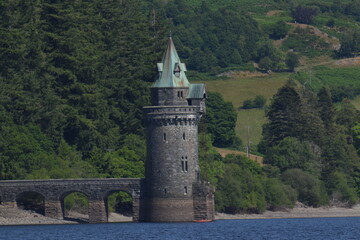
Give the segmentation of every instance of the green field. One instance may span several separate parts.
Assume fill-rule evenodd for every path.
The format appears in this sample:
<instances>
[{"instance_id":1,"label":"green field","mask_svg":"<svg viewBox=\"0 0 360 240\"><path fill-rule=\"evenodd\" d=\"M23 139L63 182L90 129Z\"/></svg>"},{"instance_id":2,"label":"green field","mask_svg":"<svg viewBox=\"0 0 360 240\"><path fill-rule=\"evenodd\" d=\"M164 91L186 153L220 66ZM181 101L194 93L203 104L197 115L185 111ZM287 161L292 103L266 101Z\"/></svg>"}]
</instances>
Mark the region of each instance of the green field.
<instances>
[{"instance_id":1,"label":"green field","mask_svg":"<svg viewBox=\"0 0 360 240\"><path fill-rule=\"evenodd\" d=\"M235 129L236 133L241 139L243 143L244 146L249 144L250 146L257 145L261 139L262 130L262 126L265 122L266 120L265 115L265 111L262 109L250 109L248 110L242 110L238 111L238 115L237 124ZM252 148L252 150L257 150L253 148Z\"/></svg>"},{"instance_id":2,"label":"green field","mask_svg":"<svg viewBox=\"0 0 360 240\"><path fill-rule=\"evenodd\" d=\"M276 93L278 88L285 84L291 74L289 73L272 73L272 74L259 77L245 77L247 78L236 77L225 80L219 80L207 81L205 82L207 91L214 92L220 92L226 101L230 101L238 111L238 116L236 128L236 132L245 145L249 141L253 144L257 145L261 138L261 128L265 121L264 110L253 109L251 110L239 110L245 100L253 98L257 95L264 95L267 99L267 104L269 103L272 96ZM247 132L249 127L249 133Z\"/></svg>"},{"instance_id":3,"label":"green field","mask_svg":"<svg viewBox=\"0 0 360 240\"><path fill-rule=\"evenodd\" d=\"M318 66L311 68L305 69L294 77L302 83L308 85L315 90L319 90L323 85L332 86L351 86L355 88L360 88L360 68L357 66L347 67L343 67ZM350 62L353 60L349 59L348 61ZM336 66L336 63L332 64Z\"/></svg>"},{"instance_id":4,"label":"green field","mask_svg":"<svg viewBox=\"0 0 360 240\"><path fill-rule=\"evenodd\" d=\"M272 73L272 74L259 77L255 77L239 78L235 77L230 79L222 80L205 81L207 91L214 92L218 92L223 95L224 99L227 101L231 101L236 109L242 106L243 102L247 99L253 98L257 95L263 95L268 99L272 97L279 87L281 87L287 80L291 74L289 73Z\"/></svg>"},{"instance_id":5,"label":"green field","mask_svg":"<svg viewBox=\"0 0 360 240\"><path fill-rule=\"evenodd\" d=\"M236 128L236 133L242 140L245 146L249 141L252 146L258 144L261 138L261 129L266 120L264 110L255 109L249 110L239 110L245 100L252 99L257 95L264 95L267 99L267 106L270 102L271 98L277 91L291 77L295 77L290 73L271 73L273 74L254 77L234 77L224 80L219 80L205 81L207 91L214 92L220 92L226 101L231 101L238 112L238 116ZM335 86L352 86L360 88L360 68L355 66L351 67L337 67L331 66L319 66L306 69L294 76L304 84L311 86L314 90L318 90L322 85ZM360 96L351 101L360 111ZM198 82L205 82L203 81L195 81Z\"/></svg>"}]
</instances>

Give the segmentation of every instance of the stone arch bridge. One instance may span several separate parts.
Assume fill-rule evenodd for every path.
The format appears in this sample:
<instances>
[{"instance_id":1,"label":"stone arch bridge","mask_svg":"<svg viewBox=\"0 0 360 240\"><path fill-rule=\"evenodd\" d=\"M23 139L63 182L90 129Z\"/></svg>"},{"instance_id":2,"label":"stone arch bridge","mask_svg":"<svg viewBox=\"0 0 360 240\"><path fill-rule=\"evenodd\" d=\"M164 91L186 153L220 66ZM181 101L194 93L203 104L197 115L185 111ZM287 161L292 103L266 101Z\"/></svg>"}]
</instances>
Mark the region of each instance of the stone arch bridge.
<instances>
[{"instance_id":1,"label":"stone arch bridge","mask_svg":"<svg viewBox=\"0 0 360 240\"><path fill-rule=\"evenodd\" d=\"M108 196L114 192L121 191L126 192L132 196L133 202L133 221L135 222L139 221L140 205L140 200L143 194L142 188L144 179L127 178L125 179L70 179L38 180L24 180L0 181L0 199L5 206L17 207L17 200L22 194L30 192L40 194L44 199L44 204L45 216L58 219L63 219L64 215L64 198L68 195L74 192L80 192L87 196L89 201L89 223L102 223L108 221L108 217L107 200Z\"/></svg>"}]
</instances>

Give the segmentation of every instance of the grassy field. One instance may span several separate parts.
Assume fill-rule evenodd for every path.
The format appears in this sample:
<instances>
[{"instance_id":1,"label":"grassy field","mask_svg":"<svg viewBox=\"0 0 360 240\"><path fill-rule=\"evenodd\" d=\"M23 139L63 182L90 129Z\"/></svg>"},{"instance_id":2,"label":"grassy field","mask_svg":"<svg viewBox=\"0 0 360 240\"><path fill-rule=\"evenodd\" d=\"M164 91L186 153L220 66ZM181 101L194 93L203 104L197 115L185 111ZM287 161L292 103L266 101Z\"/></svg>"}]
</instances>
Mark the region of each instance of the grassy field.
<instances>
[{"instance_id":1,"label":"grassy field","mask_svg":"<svg viewBox=\"0 0 360 240\"><path fill-rule=\"evenodd\" d=\"M339 66L335 67L333 63L333 66L318 66L311 68L305 69L296 76L296 80L297 79L304 84L305 82L310 85L313 90L319 90L323 85L332 86L352 86L356 88L360 88L360 68L356 65L349 67L345 67Z\"/></svg>"},{"instance_id":2,"label":"grassy field","mask_svg":"<svg viewBox=\"0 0 360 240\"><path fill-rule=\"evenodd\" d=\"M238 112L238 116L236 128L236 133L242 140L245 146L249 141L251 145L258 144L261 138L261 128L265 121L264 110L253 109L251 110L239 110L245 100L254 98L257 95L264 95L267 99L267 103L269 103L272 96L276 93L278 88L285 84L291 73L273 73L269 75L264 73L262 76L253 77L249 76L245 77L241 76L234 76L227 80L219 80L207 81L205 82L207 91L214 92L219 92L223 96L225 100L233 103Z\"/></svg>"},{"instance_id":3,"label":"grassy field","mask_svg":"<svg viewBox=\"0 0 360 240\"><path fill-rule=\"evenodd\" d=\"M249 144L251 148L253 145L257 145L261 139L262 130L262 126L265 122L266 121L265 114L264 110L260 109L252 109L248 110L242 110L238 111L238 115L237 122L235 130L237 135L241 138L242 141L244 146L248 145ZM252 148L252 150L257 150L253 148Z\"/></svg>"},{"instance_id":4,"label":"grassy field","mask_svg":"<svg viewBox=\"0 0 360 240\"><path fill-rule=\"evenodd\" d=\"M241 110L239 109L247 99L252 99L257 95L262 95L266 97L268 105L272 96L276 93L279 88L284 85L291 75L291 73L275 73L269 74L251 73L254 75L234 75L225 80L219 80L205 81L207 91L214 92L220 92L226 101L231 101L238 112L238 116L236 128L236 132L246 146L248 142L252 145L258 144L261 138L262 126L266 120L264 110L255 109L247 110ZM350 67L346 67L339 65L335 65L336 61L326 66L318 66L311 68L313 70L304 69L298 74L296 78L311 85L316 91L323 85L341 86L351 85L355 87L360 87L360 69L356 64ZM353 99L352 102L360 111L360 97ZM345 59L344 61L351 61Z\"/></svg>"},{"instance_id":5,"label":"grassy field","mask_svg":"<svg viewBox=\"0 0 360 240\"><path fill-rule=\"evenodd\" d=\"M262 95L269 99L276 93L277 89L283 85L288 79L291 73L273 73L271 74L263 74L263 76L254 77L248 76L249 77L234 76L229 79L225 80L219 80L207 81L205 82L207 91L214 92L218 92L223 95L224 99L227 101L231 101L236 109L242 106L242 105L245 100L253 98L257 95Z\"/></svg>"}]
</instances>

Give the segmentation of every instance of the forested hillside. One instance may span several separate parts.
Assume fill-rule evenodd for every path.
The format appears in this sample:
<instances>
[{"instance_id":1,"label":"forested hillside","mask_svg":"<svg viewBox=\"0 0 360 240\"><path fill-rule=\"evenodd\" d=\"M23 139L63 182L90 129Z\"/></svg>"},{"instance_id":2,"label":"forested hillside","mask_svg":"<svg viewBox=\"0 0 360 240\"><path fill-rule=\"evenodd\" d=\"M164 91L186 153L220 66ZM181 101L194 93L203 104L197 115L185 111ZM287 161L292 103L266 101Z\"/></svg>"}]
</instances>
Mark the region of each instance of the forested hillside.
<instances>
[{"instance_id":1,"label":"forested hillside","mask_svg":"<svg viewBox=\"0 0 360 240\"><path fill-rule=\"evenodd\" d=\"M260 94L252 94L244 106L226 101L228 96L209 92L207 112L200 125L200 164L203 179L211 182L217 189L216 198L217 210L233 213L244 211L255 212L293 206L296 200L314 206L340 202L349 206L357 202L360 194L360 164L358 154L360 147L360 114L348 101L360 94L358 67L350 66L334 67L339 58L357 56L360 51L360 1L338 1L232 0L210 1L182 0L112 0L108 1L94 0L39 0L27 2L16 0L3 0L0 4L0 180L95 177L144 177L145 136L142 118L142 107L149 104L149 87L156 77L156 63L160 61L170 31L181 58L187 63L189 80L208 81L209 86L217 80L224 86L232 75L245 73L250 76L292 79L271 99ZM246 115L254 108L266 112L267 121L263 128L263 137L257 149L265 156L265 166L261 166L244 157L238 156L221 157L212 146L239 148L243 145L235 130L239 106ZM261 87L255 84L248 92L256 92Z\"/></svg>"},{"instance_id":2,"label":"forested hillside","mask_svg":"<svg viewBox=\"0 0 360 240\"><path fill-rule=\"evenodd\" d=\"M144 8L140 1L2 1L0 6L1 66L0 70L1 108L1 150L0 179L81 177L90 176L117 177L143 176L142 169L131 165L142 165L145 156L136 148L143 148L142 106L148 103L149 84L155 77L154 65L161 56L164 44L165 29L160 20L150 24L150 10ZM118 169L127 165L132 167L122 171Z\"/></svg>"}]
</instances>

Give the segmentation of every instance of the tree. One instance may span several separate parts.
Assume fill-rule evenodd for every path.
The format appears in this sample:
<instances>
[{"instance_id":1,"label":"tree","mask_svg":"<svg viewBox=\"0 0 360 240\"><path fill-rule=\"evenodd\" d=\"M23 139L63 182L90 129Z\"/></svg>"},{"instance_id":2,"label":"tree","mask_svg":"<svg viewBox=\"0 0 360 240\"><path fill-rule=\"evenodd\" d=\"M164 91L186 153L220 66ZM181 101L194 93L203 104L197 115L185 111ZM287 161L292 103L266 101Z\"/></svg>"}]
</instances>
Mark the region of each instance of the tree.
<instances>
[{"instance_id":1,"label":"tree","mask_svg":"<svg viewBox=\"0 0 360 240\"><path fill-rule=\"evenodd\" d=\"M259 64L259 68L264 70L268 72L272 69L273 64L272 60L268 57L267 56L265 57L260 60L258 66Z\"/></svg>"},{"instance_id":2,"label":"tree","mask_svg":"<svg viewBox=\"0 0 360 240\"><path fill-rule=\"evenodd\" d=\"M250 99L248 99L243 102L243 106L240 108L245 109L250 109L254 108L254 105L252 100Z\"/></svg>"},{"instance_id":3,"label":"tree","mask_svg":"<svg viewBox=\"0 0 360 240\"><path fill-rule=\"evenodd\" d=\"M335 122L335 111L330 90L326 87L322 87L317 94L319 107L320 109L320 116L325 125L326 129L331 131L332 127Z\"/></svg>"},{"instance_id":4,"label":"tree","mask_svg":"<svg viewBox=\"0 0 360 240\"><path fill-rule=\"evenodd\" d=\"M266 99L265 97L261 95L257 95L253 101L255 109L256 108L262 108L264 107L266 103Z\"/></svg>"},{"instance_id":5,"label":"tree","mask_svg":"<svg viewBox=\"0 0 360 240\"><path fill-rule=\"evenodd\" d=\"M300 58L298 54L291 52L290 52L286 55L286 59L285 62L288 68L292 71L294 71L296 67L298 67L300 63Z\"/></svg>"},{"instance_id":6,"label":"tree","mask_svg":"<svg viewBox=\"0 0 360 240\"><path fill-rule=\"evenodd\" d=\"M201 179L210 182L212 186L217 187L219 180L223 178L224 174L225 166L224 162L221 156L218 152L212 145L212 138L210 134L200 133L199 136L199 165L201 172Z\"/></svg>"},{"instance_id":7,"label":"tree","mask_svg":"<svg viewBox=\"0 0 360 240\"><path fill-rule=\"evenodd\" d=\"M288 84L283 87L279 89L277 94L273 97L272 102L266 115L270 121L263 127L263 136L267 143L271 145L289 136L294 136L298 130L299 116L301 105L301 98L298 92L291 86Z\"/></svg>"},{"instance_id":8,"label":"tree","mask_svg":"<svg viewBox=\"0 0 360 240\"><path fill-rule=\"evenodd\" d=\"M277 21L270 29L270 37L276 40L284 38L287 34L291 27L284 21Z\"/></svg>"},{"instance_id":9,"label":"tree","mask_svg":"<svg viewBox=\"0 0 360 240\"><path fill-rule=\"evenodd\" d=\"M237 118L237 114L232 104L229 102L224 101L223 97L218 93L213 93L209 92L207 102L207 112L204 119L207 127L208 132L213 136L214 140L214 145L220 147L239 147L240 143L240 139L236 136L235 131L235 127Z\"/></svg>"},{"instance_id":10,"label":"tree","mask_svg":"<svg viewBox=\"0 0 360 240\"><path fill-rule=\"evenodd\" d=\"M276 145L268 149L265 159L264 163L270 164L279 168L281 172L294 168L298 168L315 175L319 175L321 169L320 166L321 155L319 150L316 151L318 148L309 142L305 141L301 142L297 138L291 137L287 137L281 141Z\"/></svg>"},{"instance_id":11,"label":"tree","mask_svg":"<svg viewBox=\"0 0 360 240\"><path fill-rule=\"evenodd\" d=\"M292 15L295 21L299 23L307 24L311 24L314 18L318 13L318 9L314 7L303 6L299 5L292 11Z\"/></svg>"},{"instance_id":12,"label":"tree","mask_svg":"<svg viewBox=\"0 0 360 240\"><path fill-rule=\"evenodd\" d=\"M295 83L290 81L286 85L279 89L277 93L273 98L266 115L268 118L268 123L263 126L263 136L267 146L271 146L287 137L295 137L301 140L307 140L319 145L324 127L317 109L317 100L313 93L308 90L301 87L297 87Z\"/></svg>"},{"instance_id":13,"label":"tree","mask_svg":"<svg viewBox=\"0 0 360 240\"><path fill-rule=\"evenodd\" d=\"M340 48L338 51L338 55L341 57L348 57L357 56L360 52L360 31L358 30L354 30L344 34L340 40L341 47Z\"/></svg>"}]
</instances>

